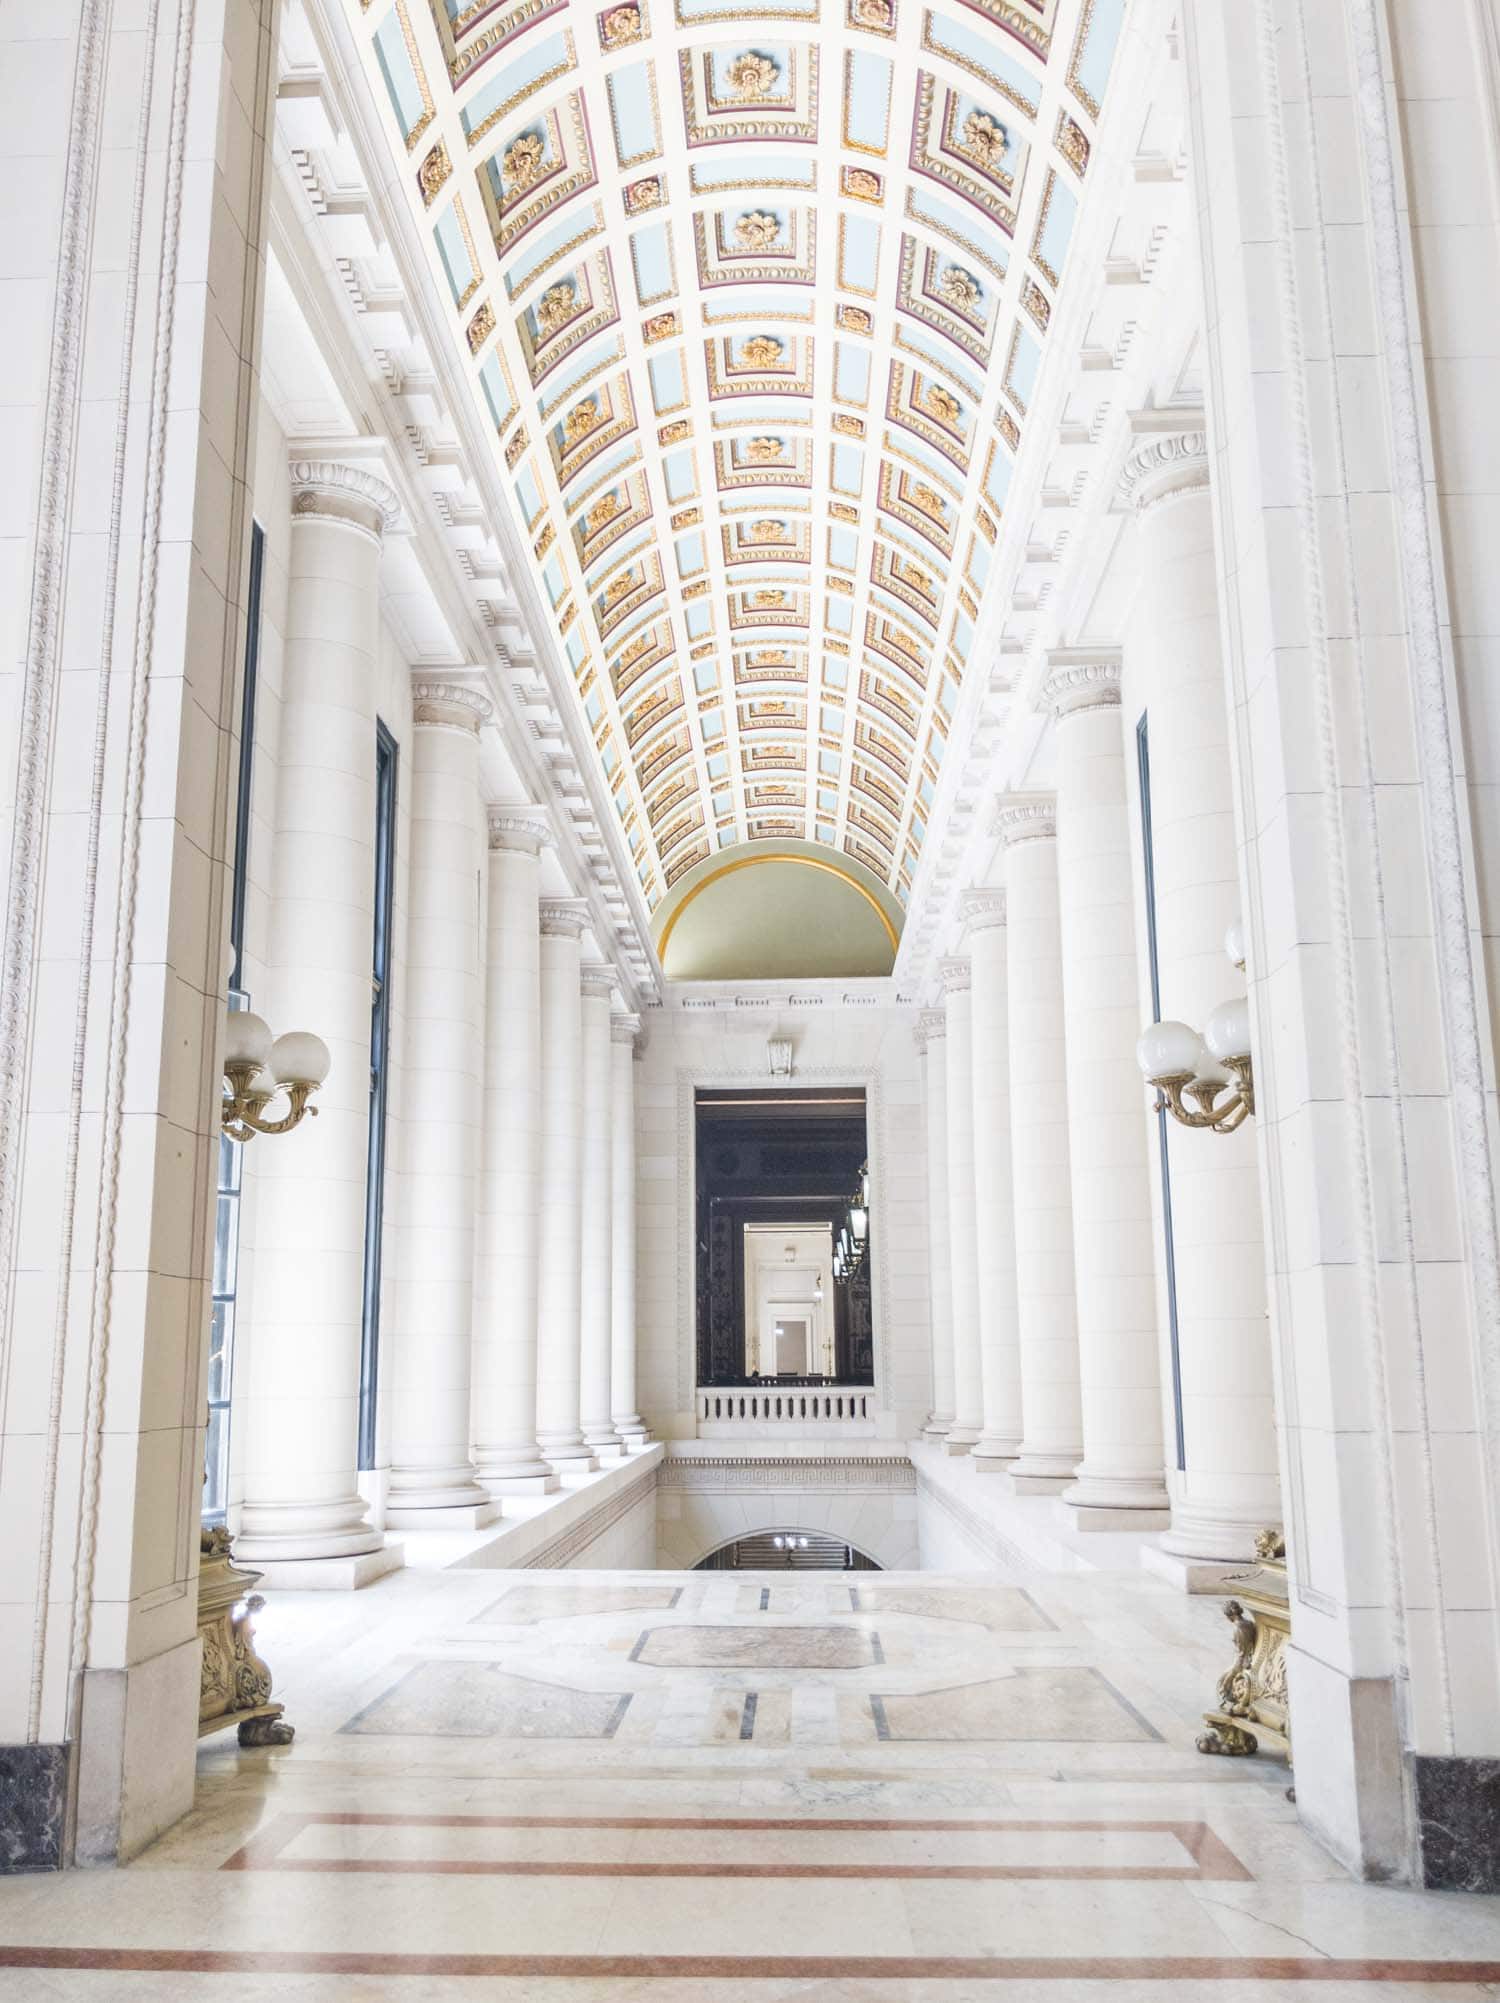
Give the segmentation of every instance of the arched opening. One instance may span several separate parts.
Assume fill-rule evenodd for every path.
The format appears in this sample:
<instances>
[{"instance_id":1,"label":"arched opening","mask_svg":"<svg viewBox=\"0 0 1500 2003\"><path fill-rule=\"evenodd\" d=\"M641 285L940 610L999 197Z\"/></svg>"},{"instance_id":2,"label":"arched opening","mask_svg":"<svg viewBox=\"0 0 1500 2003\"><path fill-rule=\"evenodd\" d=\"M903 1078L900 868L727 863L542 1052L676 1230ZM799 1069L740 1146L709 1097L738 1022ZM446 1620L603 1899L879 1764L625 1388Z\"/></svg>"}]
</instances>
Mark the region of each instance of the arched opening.
<instances>
[{"instance_id":1,"label":"arched opening","mask_svg":"<svg viewBox=\"0 0 1500 2003\"><path fill-rule=\"evenodd\" d=\"M788 1527L741 1535L722 1544L697 1562L694 1570L745 1570L750 1571L807 1570L858 1571L883 1569L876 1560L847 1541L823 1532Z\"/></svg>"}]
</instances>

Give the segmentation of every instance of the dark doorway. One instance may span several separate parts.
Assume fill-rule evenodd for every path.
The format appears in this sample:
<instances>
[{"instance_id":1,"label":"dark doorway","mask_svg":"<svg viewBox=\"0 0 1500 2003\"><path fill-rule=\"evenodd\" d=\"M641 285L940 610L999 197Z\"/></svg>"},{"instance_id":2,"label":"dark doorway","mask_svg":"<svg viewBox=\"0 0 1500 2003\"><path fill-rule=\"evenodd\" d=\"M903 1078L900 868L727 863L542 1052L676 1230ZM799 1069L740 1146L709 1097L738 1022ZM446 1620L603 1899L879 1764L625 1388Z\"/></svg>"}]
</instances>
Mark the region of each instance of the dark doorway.
<instances>
[{"instance_id":1,"label":"dark doorway","mask_svg":"<svg viewBox=\"0 0 1500 2003\"><path fill-rule=\"evenodd\" d=\"M749 1534L720 1547L698 1562L694 1569L770 1571L786 1569L849 1570L880 1570L879 1564L857 1548L826 1533L786 1531Z\"/></svg>"},{"instance_id":2,"label":"dark doorway","mask_svg":"<svg viewBox=\"0 0 1500 2003\"><path fill-rule=\"evenodd\" d=\"M868 1203L861 1208L863 1239L854 1267L840 1272L833 1253L849 1229L851 1206L859 1207L869 1155L864 1091L843 1087L835 1091L699 1091L696 1100L697 1381L701 1388L766 1383L872 1385L873 1369ZM784 1256L789 1270L784 1317L773 1285L757 1295L755 1274Z\"/></svg>"}]
</instances>

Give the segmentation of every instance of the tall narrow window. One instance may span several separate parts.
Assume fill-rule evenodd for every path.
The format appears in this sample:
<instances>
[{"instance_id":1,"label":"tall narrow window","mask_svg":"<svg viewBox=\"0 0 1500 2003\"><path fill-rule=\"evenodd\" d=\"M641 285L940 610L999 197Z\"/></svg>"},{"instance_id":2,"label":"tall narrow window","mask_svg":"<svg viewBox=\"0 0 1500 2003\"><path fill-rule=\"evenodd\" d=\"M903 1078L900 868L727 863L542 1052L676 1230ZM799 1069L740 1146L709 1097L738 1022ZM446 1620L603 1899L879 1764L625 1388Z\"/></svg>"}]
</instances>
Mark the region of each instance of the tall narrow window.
<instances>
[{"instance_id":1,"label":"tall narrow window","mask_svg":"<svg viewBox=\"0 0 1500 2003\"><path fill-rule=\"evenodd\" d=\"M1168 1115L1164 1106L1157 1113L1162 1219L1176 1460L1178 1471L1185 1470L1185 1439L1180 1366L1179 1333L1169 1149ZM1140 815L1143 857L1149 980L1153 1021L1161 1018L1161 1007L1151 805L1148 715L1142 712L1136 730Z\"/></svg>"},{"instance_id":2,"label":"tall narrow window","mask_svg":"<svg viewBox=\"0 0 1500 2003\"><path fill-rule=\"evenodd\" d=\"M390 993L389 975L396 816L397 744L386 725L376 721L376 813L369 1134L367 1168L360 1405L359 1410L359 1465L364 1471L375 1467L378 1384Z\"/></svg>"},{"instance_id":3,"label":"tall narrow window","mask_svg":"<svg viewBox=\"0 0 1500 2003\"><path fill-rule=\"evenodd\" d=\"M222 1522L228 1502L229 1436L239 1233L242 1147L221 1135L219 1145L207 1399L206 1473L202 1501L204 1521ZM244 927L247 892L259 646L265 539L261 524L252 522L247 597L247 627L242 691L234 856L230 903L231 973L228 999L231 1009L246 1009L251 1005L243 974Z\"/></svg>"}]
</instances>

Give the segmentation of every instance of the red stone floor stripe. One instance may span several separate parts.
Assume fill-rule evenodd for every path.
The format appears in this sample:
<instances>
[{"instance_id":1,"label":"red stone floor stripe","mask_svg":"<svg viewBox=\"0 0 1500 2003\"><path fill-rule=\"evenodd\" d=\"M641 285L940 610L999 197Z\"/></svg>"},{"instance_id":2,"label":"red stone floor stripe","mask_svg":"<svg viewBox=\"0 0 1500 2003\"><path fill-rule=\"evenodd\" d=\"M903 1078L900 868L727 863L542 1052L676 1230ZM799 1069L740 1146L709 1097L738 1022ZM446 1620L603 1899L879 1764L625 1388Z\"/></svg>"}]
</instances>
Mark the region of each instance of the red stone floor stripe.
<instances>
[{"instance_id":1,"label":"red stone floor stripe","mask_svg":"<svg viewBox=\"0 0 1500 2003\"><path fill-rule=\"evenodd\" d=\"M68 1971L391 1977L749 1980L851 1979L860 1980L1150 1981L1196 1983L1224 1981L1479 1984L1500 1982L1500 1962L1174 1957L789 1957L578 1955L525 1956L205 1949L0 1946L0 1967Z\"/></svg>"},{"instance_id":2,"label":"red stone floor stripe","mask_svg":"<svg viewBox=\"0 0 1500 2003\"><path fill-rule=\"evenodd\" d=\"M277 1859L252 1867L264 1871L294 1873L447 1875L565 1877L805 1879L812 1873L821 1879L922 1879L968 1881L1028 1880L1171 1881L1204 1882L1210 1874L1193 1867L1031 1865L1027 1866L834 1864L761 1864L739 1861L707 1863L569 1861L372 1859Z\"/></svg>"},{"instance_id":3,"label":"red stone floor stripe","mask_svg":"<svg viewBox=\"0 0 1500 2003\"><path fill-rule=\"evenodd\" d=\"M823 1833L911 1831L949 1833L1166 1833L1174 1836L1194 1862L1187 1867L1033 1865L1029 1866L818 1864L819 1875L846 1878L926 1878L964 1880L1249 1881L1253 1875L1205 1823L1169 1821L886 1819L812 1818L547 1817L312 1811L275 1817L220 1866L220 1870L501 1876L794 1878L806 1875L807 1865L730 1861L714 1863L352 1858L287 1858L284 1851L307 1829L318 1826L447 1829L592 1829Z\"/></svg>"}]
</instances>

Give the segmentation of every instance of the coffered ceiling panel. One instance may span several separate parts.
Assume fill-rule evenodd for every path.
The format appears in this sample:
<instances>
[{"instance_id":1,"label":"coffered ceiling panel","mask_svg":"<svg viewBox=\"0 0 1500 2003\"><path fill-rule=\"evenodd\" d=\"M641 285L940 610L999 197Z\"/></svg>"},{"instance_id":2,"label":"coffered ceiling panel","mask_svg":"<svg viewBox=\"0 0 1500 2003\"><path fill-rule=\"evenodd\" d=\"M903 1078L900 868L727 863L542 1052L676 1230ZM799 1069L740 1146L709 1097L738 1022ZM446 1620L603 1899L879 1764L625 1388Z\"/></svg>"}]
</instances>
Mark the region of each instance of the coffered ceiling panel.
<instances>
[{"instance_id":1,"label":"coffered ceiling panel","mask_svg":"<svg viewBox=\"0 0 1500 2003\"><path fill-rule=\"evenodd\" d=\"M857 860L906 901L1056 308L1125 0L764 0L624 0L602 7L571 0L347 0L443 299L531 559L649 906L719 848L805 839Z\"/></svg>"}]
</instances>

